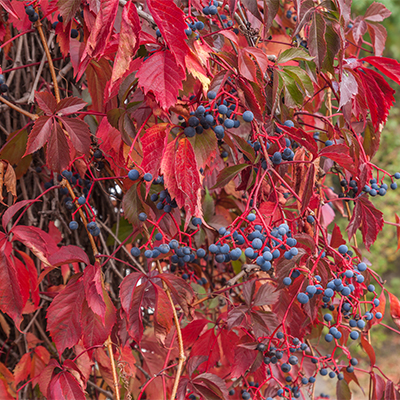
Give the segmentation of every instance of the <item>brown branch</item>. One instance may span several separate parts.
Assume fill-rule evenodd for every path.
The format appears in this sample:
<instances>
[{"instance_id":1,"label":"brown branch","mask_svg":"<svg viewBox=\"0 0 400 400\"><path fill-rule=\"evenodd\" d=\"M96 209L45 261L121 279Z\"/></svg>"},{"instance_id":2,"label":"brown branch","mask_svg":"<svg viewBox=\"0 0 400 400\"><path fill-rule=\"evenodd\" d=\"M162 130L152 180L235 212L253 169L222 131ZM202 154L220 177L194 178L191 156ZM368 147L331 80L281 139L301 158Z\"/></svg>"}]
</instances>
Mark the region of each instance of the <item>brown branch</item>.
<instances>
[{"instance_id":1,"label":"brown branch","mask_svg":"<svg viewBox=\"0 0 400 400\"><path fill-rule=\"evenodd\" d=\"M92 382L93 381L88 380L87 383L90 387L91 386L98 391L103 394L112 399L114 398L113 394L110 392L104 389Z\"/></svg>"},{"instance_id":2,"label":"brown branch","mask_svg":"<svg viewBox=\"0 0 400 400\"><path fill-rule=\"evenodd\" d=\"M60 96L57 78L54 67L53 63L47 42L45 38L40 19L39 18L35 24L35 26L39 34L45 52L48 60L50 72L52 79L54 87L55 96L57 101L57 104L60 100ZM37 6L36 11L39 15L39 10Z\"/></svg>"},{"instance_id":3,"label":"brown branch","mask_svg":"<svg viewBox=\"0 0 400 400\"><path fill-rule=\"evenodd\" d=\"M6 105L10 108L24 115L32 120L35 120L40 117L36 114L32 114L27 111L20 108L4 98L5 97L0 96L0 101Z\"/></svg>"}]
</instances>

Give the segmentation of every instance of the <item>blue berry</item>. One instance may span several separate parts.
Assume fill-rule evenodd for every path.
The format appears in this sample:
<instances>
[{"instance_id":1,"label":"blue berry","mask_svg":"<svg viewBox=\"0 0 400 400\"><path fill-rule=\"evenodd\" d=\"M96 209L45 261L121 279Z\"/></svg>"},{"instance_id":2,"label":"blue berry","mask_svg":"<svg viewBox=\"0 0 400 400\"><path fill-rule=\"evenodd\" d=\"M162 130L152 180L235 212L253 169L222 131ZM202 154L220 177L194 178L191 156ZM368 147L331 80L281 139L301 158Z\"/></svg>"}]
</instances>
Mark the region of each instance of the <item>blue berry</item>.
<instances>
[{"instance_id":1,"label":"blue berry","mask_svg":"<svg viewBox=\"0 0 400 400\"><path fill-rule=\"evenodd\" d=\"M294 127L294 122L291 120L287 120L284 122L284 126L291 128Z\"/></svg>"},{"instance_id":2,"label":"blue berry","mask_svg":"<svg viewBox=\"0 0 400 400\"><path fill-rule=\"evenodd\" d=\"M134 169L130 170L128 174L128 178L133 181L135 181L139 178L140 174L138 170Z\"/></svg>"},{"instance_id":3,"label":"blue berry","mask_svg":"<svg viewBox=\"0 0 400 400\"><path fill-rule=\"evenodd\" d=\"M78 30L74 29L71 29L70 35L72 39L74 39L78 37L79 35L79 34Z\"/></svg>"},{"instance_id":4,"label":"blue berry","mask_svg":"<svg viewBox=\"0 0 400 400\"><path fill-rule=\"evenodd\" d=\"M84 205L86 202L86 198L84 196L80 196L78 199L78 204L80 205Z\"/></svg>"},{"instance_id":5,"label":"blue berry","mask_svg":"<svg viewBox=\"0 0 400 400\"><path fill-rule=\"evenodd\" d=\"M147 220L147 215L143 212L141 212L138 217L140 221L144 222L145 221Z\"/></svg>"},{"instance_id":6,"label":"blue berry","mask_svg":"<svg viewBox=\"0 0 400 400\"><path fill-rule=\"evenodd\" d=\"M252 122L254 118L254 114L250 111L245 111L242 116L244 121L247 122Z\"/></svg>"},{"instance_id":7,"label":"blue berry","mask_svg":"<svg viewBox=\"0 0 400 400\"><path fill-rule=\"evenodd\" d=\"M359 320L358 322L357 320L357 326L359 329L363 329L365 326L365 322L363 320Z\"/></svg>"},{"instance_id":8,"label":"blue berry","mask_svg":"<svg viewBox=\"0 0 400 400\"><path fill-rule=\"evenodd\" d=\"M375 286L371 284L369 286L368 284L367 290L370 292L374 292L375 290Z\"/></svg>"},{"instance_id":9,"label":"blue berry","mask_svg":"<svg viewBox=\"0 0 400 400\"><path fill-rule=\"evenodd\" d=\"M333 335L328 333L328 334L325 335L325 341L328 342L332 342L333 340Z\"/></svg>"},{"instance_id":10,"label":"blue berry","mask_svg":"<svg viewBox=\"0 0 400 400\"><path fill-rule=\"evenodd\" d=\"M310 215L308 216L307 217L307 222L311 224L313 224L315 221L314 217Z\"/></svg>"},{"instance_id":11,"label":"blue berry","mask_svg":"<svg viewBox=\"0 0 400 400\"><path fill-rule=\"evenodd\" d=\"M333 141L329 140L328 139L325 143L326 148L327 147L333 145Z\"/></svg>"},{"instance_id":12,"label":"blue berry","mask_svg":"<svg viewBox=\"0 0 400 400\"><path fill-rule=\"evenodd\" d=\"M209 14L212 15L216 15L218 12L218 10L216 6L213 5L209 7Z\"/></svg>"},{"instance_id":13,"label":"blue berry","mask_svg":"<svg viewBox=\"0 0 400 400\"><path fill-rule=\"evenodd\" d=\"M145 173L143 177L144 180L148 182L152 181L153 177L151 173Z\"/></svg>"},{"instance_id":14,"label":"blue berry","mask_svg":"<svg viewBox=\"0 0 400 400\"><path fill-rule=\"evenodd\" d=\"M255 221L256 217L256 215L254 214L250 214L247 216L247 220L251 222Z\"/></svg>"},{"instance_id":15,"label":"blue berry","mask_svg":"<svg viewBox=\"0 0 400 400\"><path fill-rule=\"evenodd\" d=\"M364 272L367 268L367 265L363 262L362 262L358 264L357 267L360 272Z\"/></svg>"},{"instance_id":16,"label":"blue berry","mask_svg":"<svg viewBox=\"0 0 400 400\"><path fill-rule=\"evenodd\" d=\"M298 301L302 304L306 304L309 300L309 297L304 293L300 292L297 296Z\"/></svg>"},{"instance_id":17,"label":"blue berry","mask_svg":"<svg viewBox=\"0 0 400 400\"><path fill-rule=\"evenodd\" d=\"M234 127L234 121L231 119L226 119L224 122L224 126L228 129L230 129Z\"/></svg>"},{"instance_id":18,"label":"blue berry","mask_svg":"<svg viewBox=\"0 0 400 400\"><path fill-rule=\"evenodd\" d=\"M344 254L346 254L348 250L348 247L345 245L340 245L338 249L339 253Z\"/></svg>"},{"instance_id":19,"label":"blue berry","mask_svg":"<svg viewBox=\"0 0 400 400\"><path fill-rule=\"evenodd\" d=\"M400 172L396 172L394 175L395 179L400 179Z\"/></svg>"},{"instance_id":20,"label":"blue berry","mask_svg":"<svg viewBox=\"0 0 400 400\"><path fill-rule=\"evenodd\" d=\"M332 321L333 318L331 314L325 314L324 316L324 320L328 322L331 321Z\"/></svg>"},{"instance_id":21,"label":"blue berry","mask_svg":"<svg viewBox=\"0 0 400 400\"><path fill-rule=\"evenodd\" d=\"M289 286L292 282L291 278L289 277L285 277L283 280L283 284L287 286Z\"/></svg>"},{"instance_id":22,"label":"blue berry","mask_svg":"<svg viewBox=\"0 0 400 400\"><path fill-rule=\"evenodd\" d=\"M132 247L131 251L131 255L134 257L138 257L140 254L141 253L139 248L135 247Z\"/></svg>"},{"instance_id":23,"label":"blue berry","mask_svg":"<svg viewBox=\"0 0 400 400\"><path fill-rule=\"evenodd\" d=\"M196 29L200 31L200 30L204 29L204 23L201 21L197 21L195 24Z\"/></svg>"},{"instance_id":24,"label":"blue berry","mask_svg":"<svg viewBox=\"0 0 400 400\"><path fill-rule=\"evenodd\" d=\"M377 319L381 319L382 317L382 313L381 312L377 312L375 315L375 316Z\"/></svg>"},{"instance_id":25,"label":"blue berry","mask_svg":"<svg viewBox=\"0 0 400 400\"><path fill-rule=\"evenodd\" d=\"M215 91L209 91L207 94L208 99L212 100L216 98L217 95Z\"/></svg>"},{"instance_id":26,"label":"blue berry","mask_svg":"<svg viewBox=\"0 0 400 400\"><path fill-rule=\"evenodd\" d=\"M78 229L78 222L74 221L71 221L69 224L69 228L72 230L74 230Z\"/></svg>"},{"instance_id":27,"label":"blue berry","mask_svg":"<svg viewBox=\"0 0 400 400\"><path fill-rule=\"evenodd\" d=\"M261 249L261 248L263 244L261 240L262 239L256 238L252 241L252 247L257 250Z\"/></svg>"},{"instance_id":28,"label":"blue berry","mask_svg":"<svg viewBox=\"0 0 400 400\"><path fill-rule=\"evenodd\" d=\"M356 331L352 331L350 334L350 338L353 340L357 340L359 337L359 333Z\"/></svg>"}]
</instances>

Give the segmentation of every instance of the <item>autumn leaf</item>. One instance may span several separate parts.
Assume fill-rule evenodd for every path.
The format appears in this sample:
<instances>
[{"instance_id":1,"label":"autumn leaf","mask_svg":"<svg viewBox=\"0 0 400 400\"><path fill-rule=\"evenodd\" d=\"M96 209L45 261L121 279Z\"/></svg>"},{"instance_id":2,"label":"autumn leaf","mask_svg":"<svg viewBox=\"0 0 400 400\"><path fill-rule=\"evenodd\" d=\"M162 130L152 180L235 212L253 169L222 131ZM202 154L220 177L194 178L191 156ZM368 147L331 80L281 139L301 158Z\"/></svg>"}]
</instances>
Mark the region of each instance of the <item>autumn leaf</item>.
<instances>
[{"instance_id":1,"label":"autumn leaf","mask_svg":"<svg viewBox=\"0 0 400 400\"><path fill-rule=\"evenodd\" d=\"M182 81L184 80L185 76L184 70L177 63L171 51L166 50L164 51L159 51L152 55L142 64L137 73L137 77L139 81L139 86L143 88L145 94L151 91L155 96L161 107L166 110L176 103L179 91L182 87Z\"/></svg>"}]
</instances>

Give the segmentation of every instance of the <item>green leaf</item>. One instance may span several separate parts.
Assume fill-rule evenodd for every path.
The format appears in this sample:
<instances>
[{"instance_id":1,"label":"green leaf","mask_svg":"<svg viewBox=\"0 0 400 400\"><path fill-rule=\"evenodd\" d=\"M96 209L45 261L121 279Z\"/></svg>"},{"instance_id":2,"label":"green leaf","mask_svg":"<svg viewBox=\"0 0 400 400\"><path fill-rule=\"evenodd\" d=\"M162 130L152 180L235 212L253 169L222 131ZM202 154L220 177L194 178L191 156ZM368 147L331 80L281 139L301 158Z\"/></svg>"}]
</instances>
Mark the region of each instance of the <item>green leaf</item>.
<instances>
[{"instance_id":1,"label":"green leaf","mask_svg":"<svg viewBox=\"0 0 400 400\"><path fill-rule=\"evenodd\" d=\"M325 38L327 46L327 49L324 61L322 67L333 74L334 74L334 69L333 67L334 59L341 47L340 44L340 37L334 29L332 24L329 23L326 25Z\"/></svg>"},{"instance_id":2,"label":"green leaf","mask_svg":"<svg viewBox=\"0 0 400 400\"><path fill-rule=\"evenodd\" d=\"M218 175L217 179L217 183L211 188L213 189L223 187L228 183L243 170L248 167L249 167L249 165L244 163L245 164L241 164L228 167L224 168Z\"/></svg>"},{"instance_id":3,"label":"green leaf","mask_svg":"<svg viewBox=\"0 0 400 400\"><path fill-rule=\"evenodd\" d=\"M235 140L239 148L239 150L243 152L252 163L254 163L255 159L255 153L253 148L252 147L246 140L239 136L235 134L231 133L229 133L231 137Z\"/></svg>"},{"instance_id":4,"label":"green leaf","mask_svg":"<svg viewBox=\"0 0 400 400\"><path fill-rule=\"evenodd\" d=\"M290 48L281 53L276 62L276 64L283 64L293 60L311 61L315 58L311 56L303 49L301 48Z\"/></svg>"},{"instance_id":5,"label":"green leaf","mask_svg":"<svg viewBox=\"0 0 400 400\"><path fill-rule=\"evenodd\" d=\"M337 396L336 397L337 399L346 400L350 400L352 396L350 389L347 382L344 380L339 380L337 381L336 392Z\"/></svg>"},{"instance_id":6,"label":"green leaf","mask_svg":"<svg viewBox=\"0 0 400 400\"><path fill-rule=\"evenodd\" d=\"M280 72L281 77L282 77L284 82L285 100L285 104L288 108L302 105L304 99L303 95L297 86L295 79L289 74L284 72Z\"/></svg>"},{"instance_id":7,"label":"green leaf","mask_svg":"<svg viewBox=\"0 0 400 400\"><path fill-rule=\"evenodd\" d=\"M141 223L138 218L139 213L144 210L143 206L138 194L138 183L134 183L124 196L122 203L125 218L131 223L136 225L140 225Z\"/></svg>"},{"instance_id":8,"label":"green leaf","mask_svg":"<svg viewBox=\"0 0 400 400\"><path fill-rule=\"evenodd\" d=\"M204 168L204 166L208 164L215 159L217 153L218 145L218 141L214 133L211 129L206 129L208 130L204 130L202 134L197 134L192 138L188 138L192 145L196 158L197 164L199 168Z\"/></svg>"},{"instance_id":9,"label":"green leaf","mask_svg":"<svg viewBox=\"0 0 400 400\"><path fill-rule=\"evenodd\" d=\"M311 80L309 76L302 68L295 66L285 66L284 68L283 66L283 71L289 74L294 78L298 85L302 88L304 93L309 96L313 96L312 95L314 91L314 87Z\"/></svg>"},{"instance_id":10,"label":"green leaf","mask_svg":"<svg viewBox=\"0 0 400 400\"><path fill-rule=\"evenodd\" d=\"M131 223L126 219L121 217L119 223L118 235L118 239L122 242L133 232L133 228ZM111 246L115 244L115 239L110 235L107 240L107 245ZM116 235L116 223L112 228L112 232Z\"/></svg>"}]
</instances>

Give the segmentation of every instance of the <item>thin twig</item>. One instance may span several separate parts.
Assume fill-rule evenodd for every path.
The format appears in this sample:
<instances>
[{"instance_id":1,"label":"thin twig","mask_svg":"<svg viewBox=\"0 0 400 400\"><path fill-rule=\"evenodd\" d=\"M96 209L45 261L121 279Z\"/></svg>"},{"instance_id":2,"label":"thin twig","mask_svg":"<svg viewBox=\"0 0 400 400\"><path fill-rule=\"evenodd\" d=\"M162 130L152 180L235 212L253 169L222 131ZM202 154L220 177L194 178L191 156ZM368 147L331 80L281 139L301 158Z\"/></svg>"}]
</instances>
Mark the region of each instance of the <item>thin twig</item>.
<instances>
[{"instance_id":1,"label":"thin twig","mask_svg":"<svg viewBox=\"0 0 400 400\"><path fill-rule=\"evenodd\" d=\"M5 97L0 96L0 102L1 102L5 104L10 108L26 116L32 120L35 120L39 118L40 117L36 114L32 114L27 111L20 108L4 98Z\"/></svg>"},{"instance_id":2,"label":"thin twig","mask_svg":"<svg viewBox=\"0 0 400 400\"><path fill-rule=\"evenodd\" d=\"M39 34L42 44L48 60L50 72L52 79L54 87L55 96L58 104L59 100L60 102L60 97L57 79L53 63L49 49L49 48L46 41L42 27L41 21L39 18L35 24L35 26ZM39 13L38 7L36 7L36 13ZM53 33L52 31L51 36Z\"/></svg>"},{"instance_id":3,"label":"thin twig","mask_svg":"<svg viewBox=\"0 0 400 400\"><path fill-rule=\"evenodd\" d=\"M48 55L44 53L36 75L35 80L32 87L31 92L28 99L28 104L33 104L34 102L34 96L44 67L47 56ZM52 42L54 40L55 34L54 32L51 32L48 41L47 45L49 46Z\"/></svg>"},{"instance_id":4,"label":"thin twig","mask_svg":"<svg viewBox=\"0 0 400 400\"><path fill-rule=\"evenodd\" d=\"M90 387L91 386L98 391L103 394L107 396L108 398L113 399L114 399L114 397L112 393L104 389L92 382L93 381L88 380L87 383Z\"/></svg>"}]
</instances>

